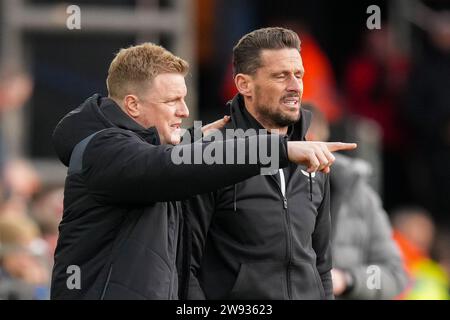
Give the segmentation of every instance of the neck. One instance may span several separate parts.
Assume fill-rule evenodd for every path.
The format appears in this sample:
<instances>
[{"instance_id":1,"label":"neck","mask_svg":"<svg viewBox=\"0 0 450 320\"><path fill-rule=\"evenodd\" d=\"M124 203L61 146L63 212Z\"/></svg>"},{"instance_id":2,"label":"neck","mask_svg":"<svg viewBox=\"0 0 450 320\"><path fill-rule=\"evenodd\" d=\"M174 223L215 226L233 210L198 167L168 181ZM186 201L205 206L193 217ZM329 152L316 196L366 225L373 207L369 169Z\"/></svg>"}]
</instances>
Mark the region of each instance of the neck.
<instances>
[{"instance_id":1,"label":"neck","mask_svg":"<svg viewBox=\"0 0 450 320\"><path fill-rule=\"evenodd\" d=\"M149 127L145 124L147 123L142 122L140 118L132 116L125 106L124 105L119 99L114 98L110 96L108 96L108 98L114 101L122 112L130 118L144 129L148 129Z\"/></svg>"},{"instance_id":2,"label":"neck","mask_svg":"<svg viewBox=\"0 0 450 320\"><path fill-rule=\"evenodd\" d=\"M119 98L118 100L117 98L110 95L108 95L108 98L114 101L118 106L122 108L122 104Z\"/></svg>"},{"instance_id":3,"label":"neck","mask_svg":"<svg viewBox=\"0 0 450 320\"><path fill-rule=\"evenodd\" d=\"M257 109L254 104L250 103L249 101L245 101L245 106L247 110L264 128L270 132L274 130L278 130L278 134L282 135L286 135L288 131L288 127L287 126L283 127L281 127L275 124L272 120L258 112L257 113Z\"/></svg>"}]
</instances>

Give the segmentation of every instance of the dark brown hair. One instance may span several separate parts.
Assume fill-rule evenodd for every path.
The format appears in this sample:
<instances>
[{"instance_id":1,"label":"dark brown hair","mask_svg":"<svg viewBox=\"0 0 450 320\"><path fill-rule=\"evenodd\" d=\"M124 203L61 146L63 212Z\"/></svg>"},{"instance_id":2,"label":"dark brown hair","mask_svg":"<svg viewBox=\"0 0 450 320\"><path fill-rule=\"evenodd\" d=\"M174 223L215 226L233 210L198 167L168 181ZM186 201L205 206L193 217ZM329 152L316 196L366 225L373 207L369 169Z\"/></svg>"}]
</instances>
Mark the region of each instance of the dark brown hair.
<instances>
[{"instance_id":1,"label":"dark brown hair","mask_svg":"<svg viewBox=\"0 0 450 320\"><path fill-rule=\"evenodd\" d=\"M244 35L238 42L233 49L233 74L234 76L239 73L253 75L261 65L260 55L262 50L267 49L277 49L290 48L300 50L300 46L301 42L297 34L292 30L279 27L270 27L256 30Z\"/></svg>"}]
</instances>

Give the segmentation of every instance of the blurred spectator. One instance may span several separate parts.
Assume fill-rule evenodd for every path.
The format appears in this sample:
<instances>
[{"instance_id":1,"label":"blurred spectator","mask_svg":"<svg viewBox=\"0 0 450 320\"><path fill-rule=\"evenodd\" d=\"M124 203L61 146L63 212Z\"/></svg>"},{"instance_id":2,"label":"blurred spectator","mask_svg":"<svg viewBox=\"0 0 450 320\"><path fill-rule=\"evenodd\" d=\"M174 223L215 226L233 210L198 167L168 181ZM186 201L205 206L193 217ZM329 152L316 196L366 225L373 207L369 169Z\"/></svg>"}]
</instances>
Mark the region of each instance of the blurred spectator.
<instances>
[{"instance_id":1,"label":"blurred spectator","mask_svg":"<svg viewBox=\"0 0 450 320\"><path fill-rule=\"evenodd\" d=\"M40 178L37 172L32 165L32 164L24 159L9 159L3 168L2 175L3 178L2 182L3 200L0 204L0 215L9 216L16 216L18 217L27 215L29 202L34 194L38 191L41 185Z\"/></svg>"},{"instance_id":2,"label":"blurred spectator","mask_svg":"<svg viewBox=\"0 0 450 320\"><path fill-rule=\"evenodd\" d=\"M38 223L43 240L47 243L49 264L53 266L53 259L58 237L58 226L62 218L63 208L63 198L64 196L62 187L53 187L41 192L32 203L31 216Z\"/></svg>"},{"instance_id":3,"label":"blurred spectator","mask_svg":"<svg viewBox=\"0 0 450 320\"><path fill-rule=\"evenodd\" d=\"M0 118L3 113L23 107L25 103L31 95L33 90L33 80L28 74L15 67L9 66L7 67L0 68ZM0 130L0 171L9 155L8 146L7 146Z\"/></svg>"},{"instance_id":4,"label":"blurred spectator","mask_svg":"<svg viewBox=\"0 0 450 320\"><path fill-rule=\"evenodd\" d=\"M304 29L295 28L301 37L302 43L302 54L303 64L310 67L305 70L305 74L303 80L304 84L303 101L309 101L315 105L324 115L329 123L335 123L341 119L343 108L341 98L336 87L335 75L331 64L325 52L320 47L318 43L312 35Z\"/></svg>"},{"instance_id":5,"label":"blurred spectator","mask_svg":"<svg viewBox=\"0 0 450 320\"><path fill-rule=\"evenodd\" d=\"M404 163L403 150L405 143L405 122L400 111L406 86L409 67L409 58L402 54L392 42L392 35L389 26L385 24L380 30L369 30L364 35L362 47L358 53L349 62L345 76L345 93L349 112L375 121L381 127L383 142L383 196L386 207L390 207L407 198L409 190L404 185L406 174L403 168L399 163Z\"/></svg>"},{"instance_id":6,"label":"blurred spectator","mask_svg":"<svg viewBox=\"0 0 450 320\"><path fill-rule=\"evenodd\" d=\"M47 299L49 295L49 284L50 262L47 257L48 245L40 236L38 226L28 217L28 207L33 196L41 187L40 177L30 162L25 159L15 158L8 152L8 147L0 134L0 183L1 187L0 214L0 299ZM31 95L34 83L29 75L17 68L8 66L0 69L0 118L5 113L22 107Z\"/></svg>"},{"instance_id":7,"label":"blurred spectator","mask_svg":"<svg viewBox=\"0 0 450 320\"><path fill-rule=\"evenodd\" d=\"M392 213L392 222L394 229L394 238L399 246L404 258L406 268L412 280L411 284L401 296L401 298L410 300L439 299L449 299L449 289L447 276L443 268L430 258L430 251L433 244L435 233L435 227L432 219L429 213L423 208L401 208Z\"/></svg>"},{"instance_id":8,"label":"blurred spectator","mask_svg":"<svg viewBox=\"0 0 450 320\"><path fill-rule=\"evenodd\" d=\"M197 23L197 35L198 39L199 87L200 87L199 98L201 117L204 121L214 119L223 114L223 107L228 100L232 99L236 92L232 73L231 52L234 45L240 38L243 34L256 29L261 25L260 14L261 1L255 0L217 0L213 1L207 0L197 0L197 4L199 9Z\"/></svg>"},{"instance_id":9,"label":"blurred spectator","mask_svg":"<svg viewBox=\"0 0 450 320\"><path fill-rule=\"evenodd\" d=\"M340 154L336 154L336 160L332 167L330 179L331 201L333 268L332 272L334 293L337 298L346 299L392 299L403 291L407 282L407 277L402 262L399 250L392 237L390 224L387 215L382 206L380 198L368 184L367 179L370 169L367 163L359 159L352 159ZM328 141L328 125L326 120L320 112L312 106L303 104L302 108L313 111L313 120L307 134L307 140ZM370 266L376 266L379 271L380 283L379 288L370 288L367 284L371 275Z\"/></svg>"},{"instance_id":10,"label":"blurred spectator","mask_svg":"<svg viewBox=\"0 0 450 320\"><path fill-rule=\"evenodd\" d=\"M428 38L422 44L424 48L422 56L414 63L414 67L410 77L409 90L407 96L407 102L404 112L408 117L415 148L409 162L409 183L413 188L414 199L420 204L430 210L435 219L446 221L450 212L450 202L448 198L450 191L450 134L450 90L448 89L450 81L450 11L439 12L427 11L427 18L423 20L422 25L426 30Z\"/></svg>"},{"instance_id":11,"label":"blurred spectator","mask_svg":"<svg viewBox=\"0 0 450 320\"><path fill-rule=\"evenodd\" d=\"M25 217L6 217L0 217L0 299L48 299L49 295L49 271L43 263L41 257L45 250L46 245L39 237L38 229L32 220Z\"/></svg>"},{"instance_id":12,"label":"blurred spectator","mask_svg":"<svg viewBox=\"0 0 450 320\"><path fill-rule=\"evenodd\" d=\"M22 107L31 95L33 88L33 82L30 76L26 73L16 68L8 67L0 70L0 112L4 112Z\"/></svg>"},{"instance_id":13,"label":"blurred spectator","mask_svg":"<svg viewBox=\"0 0 450 320\"><path fill-rule=\"evenodd\" d=\"M450 278L450 226L449 228L450 223L448 223L438 228L437 234L436 234L434 247L432 252L437 261L445 271L449 280Z\"/></svg>"},{"instance_id":14,"label":"blurred spectator","mask_svg":"<svg viewBox=\"0 0 450 320\"><path fill-rule=\"evenodd\" d=\"M39 190L40 186L40 180L39 176L37 172L34 168L31 163L24 159L12 159L7 162L3 172L4 186L9 192L12 196L19 197L25 200L30 200L33 194Z\"/></svg>"},{"instance_id":15,"label":"blurred spectator","mask_svg":"<svg viewBox=\"0 0 450 320\"><path fill-rule=\"evenodd\" d=\"M388 25L383 25L383 29L367 31L364 35L362 48L350 61L346 71L345 82L346 96L349 110L353 113L376 121L381 127L383 131L383 140L386 147L391 148L399 148L404 140L404 130L400 113L401 101L406 86L409 67L409 59L399 51L391 41L391 31Z\"/></svg>"}]
</instances>

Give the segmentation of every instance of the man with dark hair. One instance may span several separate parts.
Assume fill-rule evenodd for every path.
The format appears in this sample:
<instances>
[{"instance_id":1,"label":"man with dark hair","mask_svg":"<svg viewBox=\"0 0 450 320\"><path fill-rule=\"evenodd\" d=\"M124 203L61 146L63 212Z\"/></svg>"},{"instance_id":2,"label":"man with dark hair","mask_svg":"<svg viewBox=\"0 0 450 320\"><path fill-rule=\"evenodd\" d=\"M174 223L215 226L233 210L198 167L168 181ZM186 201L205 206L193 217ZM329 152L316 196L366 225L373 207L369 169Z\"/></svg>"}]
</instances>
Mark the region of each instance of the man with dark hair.
<instances>
[{"instance_id":1,"label":"man with dark hair","mask_svg":"<svg viewBox=\"0 0 450 320\"><path fill-rule=\"evenodd\" d=\"M64 210L55 257L52 279L51 298L59 299L176 299L178 295L178 276L183 265L177 257L181 247L181 211L179 200L238 182L258 174L263 166L262 160L240 164L175 163L172 154L195 155L198 148L201 152L212 145L225 152L240 146L249 155L249 146L256 144L261 140L278 142L279 152L272 157L282 168L288 164L288 160L306 164L312 171L328 167L332 161L324 162L314 150L324 143L291 143L281 136L265 136L257 140L253 137L228 141L180 145L181 137L181 122L190 115L184 99L187 93L184 77L188 70L188 63L159 46L147 43L120 50L109 67L107 82L109 97L94 95L62 119L53 133L53 142L59 158L68 168L64 196ZM342 145L334 144L332 149L339 149Z\"/></svg>"},{"instance_id":2,"label":"man with dark hair","mask_svg":"<svg viewBox=\"0 0 450 320\"><path fill-rule=\"evenodd\" d=\"M192 254L189 299L333 299L331 273L330 228L328 166L322 167L321 172L312 172L304 167L293 164L268 176L256 176L206 195L198 196L184 203L186 210L190 215L192 230ZM300 105L303 88L302 79L304 72L300 51L300 40L294 31L281 28L267 28L254 31L241 38L233 50L234 81L239 92L229 104L232 121L225 127L236 129L264 129L286 135L290 141L303 141L310 122L310 113L301 109ZM328 153L325 144L316 149L319 158L325 163L334 161L334 157Z\"/></svg>"}]
</instances>

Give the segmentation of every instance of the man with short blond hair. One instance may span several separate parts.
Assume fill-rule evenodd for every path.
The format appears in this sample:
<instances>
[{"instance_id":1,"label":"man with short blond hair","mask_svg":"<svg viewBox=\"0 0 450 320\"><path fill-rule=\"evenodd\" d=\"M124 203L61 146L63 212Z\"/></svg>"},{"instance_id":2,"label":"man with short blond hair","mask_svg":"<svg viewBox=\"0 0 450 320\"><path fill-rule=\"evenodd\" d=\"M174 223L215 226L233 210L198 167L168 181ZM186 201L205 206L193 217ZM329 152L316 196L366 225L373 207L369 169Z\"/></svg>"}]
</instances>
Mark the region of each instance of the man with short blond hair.
<instances>
[{"instance_id":1,"label":"man with short blond hair","mask_svg":"<svg viewBox=\"0 0 450 320\"><path fill-rule=\"evenodd\" d=\"M89 98L79 107L65 116L56 127L53 136L54 146L60 159L69 168L65 186L64 210L53 269L51 295L53 299L176 299L178 295L177 253L180 249L181 217L180 207L177 201L203 191L210 190L259 173L260 164L234 166L176 165L171 160L172 148L181 141L181 122L190 115L184 100L187 93L184 77L188 70L188 63L161 47L150 43L119 50L110 67L107 80L109 97L101 97L98 93ZM189 152L193 145L179 146L182 152ZM287 162L286 151L282 150L281 162Z\"/></svg>"},{"instance_id":2,"label":"man with short blond hair","mask_svg":"<svg viewBox=\"0 0 450 320\"><path fill-rule=\"evenodd\" d=\"M151 80L161 73L178 73L185 76L188 72L189 68L188 62L174 55L162 47L149 43L145 43L134 47L126 49L121 49L110 64L107 80L107 85L109 96L115 99L122 99L129 92L126 90L134 89L135 91L144 83Z\"/></svg>"}]
</instances>

